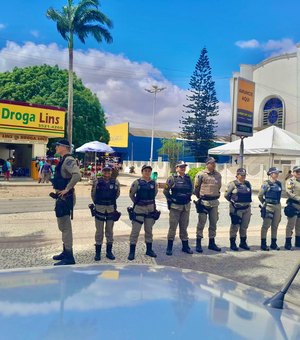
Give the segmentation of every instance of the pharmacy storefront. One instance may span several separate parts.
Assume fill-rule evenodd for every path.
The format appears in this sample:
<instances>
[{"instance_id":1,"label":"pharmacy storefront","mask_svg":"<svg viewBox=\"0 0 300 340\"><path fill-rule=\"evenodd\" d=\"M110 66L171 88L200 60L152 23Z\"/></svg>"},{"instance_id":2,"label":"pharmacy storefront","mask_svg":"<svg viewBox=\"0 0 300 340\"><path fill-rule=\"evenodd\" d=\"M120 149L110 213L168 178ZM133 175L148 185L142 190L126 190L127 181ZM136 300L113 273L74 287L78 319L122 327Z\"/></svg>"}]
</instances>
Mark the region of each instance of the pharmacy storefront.
<instances>
[{"instance_id":1,"label":"pharmacy storefront","mask_svg":"<svg viewBox=\"0 0 300 340\"><path fill-rule=\"evenodd\" d=\"M17 102L4 100L0 100L0 159L5 160L9 158L13 158L13 168L17 169L17 173L24 176L32 176L32 167L36 158L45 157L47 150L47 144L50 138L59 138L64 137L65 119L65 109L56 107Z\"/></svg>"}]
</instances>

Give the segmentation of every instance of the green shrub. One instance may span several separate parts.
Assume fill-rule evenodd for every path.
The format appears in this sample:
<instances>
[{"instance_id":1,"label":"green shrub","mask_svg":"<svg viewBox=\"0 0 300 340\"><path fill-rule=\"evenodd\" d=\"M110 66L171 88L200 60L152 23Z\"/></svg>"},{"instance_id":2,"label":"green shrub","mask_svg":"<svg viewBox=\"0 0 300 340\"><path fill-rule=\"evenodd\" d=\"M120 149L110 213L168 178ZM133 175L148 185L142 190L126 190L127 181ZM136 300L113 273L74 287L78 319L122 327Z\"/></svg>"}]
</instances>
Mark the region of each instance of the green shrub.
<instances>
[{"instance_id":1,"label":"green shrub","mask_svg":"<svg viewBox=\"0 0 300 340\"><path fill-rule=\"evenodd\" d=\"M191 168L188 172L188 174L191 178L192 182L194 182L195 177L197 174L199 172L205 169L205 166L201 166L203 167L195 168Z\"/></svg>"}]
</instances>

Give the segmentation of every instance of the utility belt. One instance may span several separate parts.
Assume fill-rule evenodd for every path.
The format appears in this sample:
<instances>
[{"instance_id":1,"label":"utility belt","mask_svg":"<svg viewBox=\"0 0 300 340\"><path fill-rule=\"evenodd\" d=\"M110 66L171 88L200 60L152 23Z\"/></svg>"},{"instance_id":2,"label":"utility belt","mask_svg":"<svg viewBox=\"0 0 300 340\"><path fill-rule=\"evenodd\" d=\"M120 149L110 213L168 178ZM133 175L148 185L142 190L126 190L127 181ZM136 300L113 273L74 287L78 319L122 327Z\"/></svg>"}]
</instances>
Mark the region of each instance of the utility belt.
<instances>
[{"instance_id":1,"label":"utility belt","mask_svg":"<svg viewBox=\"0 0 300 340\"><path fill-rule=\"evenodd\" d=\"M155 204L155 200L140 200L136 202L135 205L141 206L145 206L153 204Z\"/></svg>"},{"instance_id":2,"label":"utility belt","mask_svg":"<svg viewBox=\"0 0 300 340\"><path fill-rule=\"evenodd\" d=\"M122 214L115 209L113 212L109 213L102 213L96 210L96 208L94 204L89 204L88 206L91 212L91 216L96 218L97 220L102 221L110 221L110 220L115 222L119 220Z\"/></svg>"},{"instance_id":3,"label":"utility belt","mask_svg":"<svg viewBox=\"0 0 300 340\"><path fill-rule=\"evenodd\" d=\"M108 201L101 200L103 201L96 201L97 206L98 205L101 205L106 206L115 205L115 201L107 200Z\"/></svg>"},{"instance_id":4,"label":"utility belt","mask_svg":"<svg viewBox=\"0 0 300 340\"><path fill-rule=\"evenodd\" d=\"M137 218L138 216L142 216L144 218L150 218L155 220L155 221L159 219L161 212L156 209L156 207L155 206L155 210L151 212L146 214L142 213L136 213L134 210L134 206L132 207L128 207L127 210L129 215L129 219L132 221L139 222L137 223L143 224L143 221L139 221Z\"/></svg>"},{"instance_id":5,"label":"utility belt","mask_svg":"<svg viewBox=\"0 0 300 340\"><path fill-rule=\"evenodd\" d=\"M216 196L212 196L204 195L199 197L201 198L199 199L209 201L215 200L220 198L220 195Z\"/></svg>"},{"instance_id":6,"label":"utility belt","mask_svg":"<svg viewBox=\"0 0 300 340\"><path fill-rule=\"evenodd\" d=\"M237 207L232 203L231 203L235 210L245 210L249 208L250 206L251 205Z\"/></svg>"},{"instance_id":7,"label":"utility belt","mask_svg":"<svg viewBox=\"0 0 300 340\"><path fill-rule=\"evenodd\" d=\"M280 203L280 201L274 199L266 198L265 201L265 203L275 205Z\"/></svg>"}]
</instances>

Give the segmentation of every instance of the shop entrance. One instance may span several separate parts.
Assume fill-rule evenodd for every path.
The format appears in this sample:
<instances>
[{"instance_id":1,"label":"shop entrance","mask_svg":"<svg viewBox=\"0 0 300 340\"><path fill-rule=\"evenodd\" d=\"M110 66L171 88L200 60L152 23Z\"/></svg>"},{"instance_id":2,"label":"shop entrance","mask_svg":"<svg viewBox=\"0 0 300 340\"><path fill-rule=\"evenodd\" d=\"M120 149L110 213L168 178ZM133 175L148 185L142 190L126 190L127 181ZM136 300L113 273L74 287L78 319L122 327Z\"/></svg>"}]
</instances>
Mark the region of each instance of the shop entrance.
<instances>
[{"instance_id":1,"label":"shop entrance","mask_svg":"<svg viewBox=\"0 0 300 340\"><path fill-rule=\"evenodd\" d=\"M29 177L31 173L32 150L32 144L22 144L4 143L0 143L0 159L6 160L11 157L13 160L12 164L13 176L20 177L24 176Z\"/></svg>"}]
</instances>

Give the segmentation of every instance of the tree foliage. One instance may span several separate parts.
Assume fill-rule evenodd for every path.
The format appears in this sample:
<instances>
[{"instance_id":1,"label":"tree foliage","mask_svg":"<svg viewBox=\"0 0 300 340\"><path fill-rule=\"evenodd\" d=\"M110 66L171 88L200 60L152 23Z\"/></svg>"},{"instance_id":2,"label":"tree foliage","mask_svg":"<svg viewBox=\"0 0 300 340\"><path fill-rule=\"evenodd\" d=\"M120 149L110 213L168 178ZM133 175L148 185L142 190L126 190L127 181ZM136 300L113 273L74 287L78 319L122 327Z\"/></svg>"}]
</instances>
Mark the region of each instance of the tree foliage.
<instances>
[{"instance_id":1,"label":"tree foliage","mask_svg":"<svg viewBox=\"0 0 300 340\"><path fill-rule=\"evenodd\" d=\"M0 99L12 100L61 107L66 109L68 100L68 71L60 69L56 66L41 65L43 66L33 66L22 68L15 68L10 72L0 73ZM109 140L109 134L105 127L105 121L104 112L96 95L83 85L81 80L74 75L74 137L73 144L77 147L91 140L99 140L107 143Z\"/></svg>"},{"instance_id":2,"label":"tree foliage","mask_svg":"<svg viewBox=\"0 0 300 340\"><path fill-rule=\"evenodd\" d=\"M162 147L157 152L161 155L167 155L170 165L171 172L175 172L175 167L180 155L183 151L183 143L176 140L176 138L173 138L169 139L164 139L162 142Z\"/></svg>"},{"instance_id":3,"label":"tree foliage","mask_svg":"<svg viewBox=\"0 0 300 340\"><path fill-rule=\"evenodd\" d=\"M112 38L107 28L112 28L112 21L99 10L100 5L99 0L82 0L76 5L73 0L68 0L66 5L62 7L61 11L56 10L52 7L47 10L46 14L47 18L56 22L58 32L59 32L63 39L68 42L69 60L68 77L68 104L67 127L67 133L70 144L73 140L73 96L74 98L73 89L74 85L73 74L73 60L74 36L77 36L82 43L85 43L86 38L91 34L99 44L103 39L108 43L112 42Z\"/></svg>"},{"instance_id":4,"label":"tree foliage","mask_svg":"<svg viewBox=\"0 0 300 340\"><path fill-rule=\"evenodd\" d=\"M216 96L215 85L214 81L212 80L211 69L206 48L203 48L196 64L195 69L189 83L190 87L187 99L190 103L183 106L187 109L184 110L188 117L182 117L181 124L182 132L182 136L186 139L191 141L190 148L197 162L204 161L207 155L208 150L211 146L216 132L217 123L214 117L218 116L218 101Z\"/></svg>"}]
</instances>

